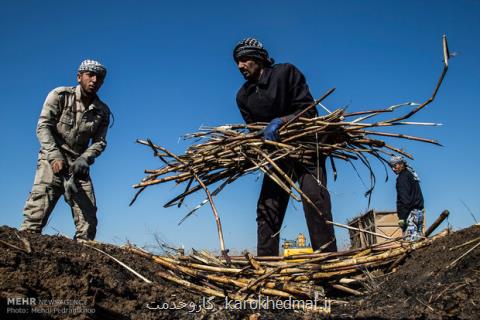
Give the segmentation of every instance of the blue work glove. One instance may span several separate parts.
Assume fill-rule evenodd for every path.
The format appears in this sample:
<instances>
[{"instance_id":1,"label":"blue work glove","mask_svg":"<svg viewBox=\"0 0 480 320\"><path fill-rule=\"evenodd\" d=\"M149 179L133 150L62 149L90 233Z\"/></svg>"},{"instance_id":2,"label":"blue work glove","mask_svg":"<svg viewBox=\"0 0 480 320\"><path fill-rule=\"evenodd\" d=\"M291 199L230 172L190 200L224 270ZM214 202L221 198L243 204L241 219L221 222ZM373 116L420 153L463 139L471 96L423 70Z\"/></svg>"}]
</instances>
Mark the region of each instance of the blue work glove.
<instances>
[{"instance_id":1,"label":"blue work glove","mask_svg":"<svg viewBox=\"0 0 480 320\"><path fill-rule=\"evenodd\" d=\"M73 176L74 176L81 179L85 179L88 177L89 171L89 166L86 159L82 157L78 157L74 162L72 166L72 170Z\"/></svg>"},{"instance_id":2,"label":"blue work glove","mask_svg":"<svg viewBox=\"0 0 480 320\"><path fill-rule=\"evenodd\" d=\"M78 188L76 184L74 176L72 176L68 179L65 179L64 184L64 190L65 188L64 197L66 202L71 206L75 205L74 204L73 199L74 193L75 195L78 191Z\"/></svg>"},{"instance_id":3,"label":"blue work glove","mask_svg":"<svg viewBox=\"0 0 480 320\"><path fill-rule=\"evenodd\" d=\"M278 141L279 137L277 132L283 123L283 120L280 118L275 118L268 124L264 130L264 137L266 140L277 141Z\"/></svg>"}]
</instances>

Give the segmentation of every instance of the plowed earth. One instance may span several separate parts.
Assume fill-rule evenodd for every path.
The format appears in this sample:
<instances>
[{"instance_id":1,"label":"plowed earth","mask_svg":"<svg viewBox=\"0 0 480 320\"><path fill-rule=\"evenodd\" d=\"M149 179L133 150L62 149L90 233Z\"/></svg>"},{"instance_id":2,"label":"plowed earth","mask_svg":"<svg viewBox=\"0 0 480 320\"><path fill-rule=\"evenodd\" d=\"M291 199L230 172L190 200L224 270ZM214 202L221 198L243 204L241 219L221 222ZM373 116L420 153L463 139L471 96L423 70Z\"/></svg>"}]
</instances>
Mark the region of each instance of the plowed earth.
<instances>
[{"instance_id":1,"label":"plowed earth","mask_svg":"<svg viewBox=\"0 0 480 320\"><path fill-rule=\"evenodd\" d=\"M205 297L161 278L156 273L163 268L150 260L128 252L118 247L104 244L96 246L129 266L154 283L148 284L105 255L89 247L64 237L29 234L5 226L0 228L0 319L224 319L320 319L326 316L303 311L270 308L261 310L229 304L222 299ZM330 294L329 298L346 301L346 305L332 304L331 318L429 318L433 319L450 318L479 319L480 311L480 246L473 248L480 240L480 226L476 225L449 235L420 250L411 253L397 271L365 283L363 290L366 294L357 298ZM31 251L26 243L21 238L28 240Z\"/></svg>"}]
</instances>

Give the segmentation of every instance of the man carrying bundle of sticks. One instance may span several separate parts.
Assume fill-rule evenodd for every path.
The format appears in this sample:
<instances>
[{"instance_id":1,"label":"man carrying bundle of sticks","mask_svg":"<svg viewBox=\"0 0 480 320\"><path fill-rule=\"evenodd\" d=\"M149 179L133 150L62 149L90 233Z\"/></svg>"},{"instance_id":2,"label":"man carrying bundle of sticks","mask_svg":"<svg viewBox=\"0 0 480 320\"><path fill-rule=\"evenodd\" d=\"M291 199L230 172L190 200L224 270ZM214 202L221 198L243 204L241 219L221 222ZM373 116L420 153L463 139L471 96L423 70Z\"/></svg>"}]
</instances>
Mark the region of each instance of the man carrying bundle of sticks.
<instances>
[{"instance_id":1,"label":"man carrying bundle of sticks","mask_svg":"<svg viewBox=\"0 0 480 320\"><path fill-rule=\"evenodd\" d=\"M419 184L420 180L416 172L410 167L402 156L393 156L388 162L397 176L396 186L397 196L397 213L399 220L399 225L406 240L415 241L419 239L423 234L422 230L424 217L424 201L421 189Z\"/></svg>"},{"instance_id":2,"label":"man carrying bundle of sticks","mask_svg":"<svg viewBox=\"0 0 480 320\"><path fill-rule=\"evenodd\" d=\"M264 140L279 141L279 128L314 102L303 74L294 66L290 64L275 64L273 60L260 42L253 38L246 38L236 45L233 52L233 56L239 70L246 80L238 92L236 100L242 116L247 124L258 122L264 122L268 123L263 132ZM312 166L305 166L292 159L282 159L277 162L278 166L295 181L299 183L300 189L315 205L315 207L303 200L303 206L313 250L333 251L337 250L333 226L325 222L332 219L330 195L326 187L326 180L325 157L319 155ZM290 195L266 175L263 182L257 206L257 256L275 256L279 254L279 234L289 200ZM314 107L302 115L308 117L315 117L317 113Z\"/></svg>"}]
</instances>

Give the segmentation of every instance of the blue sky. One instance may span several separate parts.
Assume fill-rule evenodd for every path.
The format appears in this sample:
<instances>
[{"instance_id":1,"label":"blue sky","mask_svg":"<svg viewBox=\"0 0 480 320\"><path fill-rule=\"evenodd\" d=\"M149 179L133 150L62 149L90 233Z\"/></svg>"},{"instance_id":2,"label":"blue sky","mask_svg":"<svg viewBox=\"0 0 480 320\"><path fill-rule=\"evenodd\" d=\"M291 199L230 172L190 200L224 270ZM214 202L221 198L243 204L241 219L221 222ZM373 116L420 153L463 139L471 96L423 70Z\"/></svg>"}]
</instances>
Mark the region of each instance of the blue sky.
<instances>
[{"instance_id":1,"label":"blue sky","mask_svg":"<svg viewBox=\"0 0 480 320\"><path fill-rule=\"evenodd\" d=\"M147 148L133 143L138 138L149 138L177 153L184 152L189 142L178 141L181 135L196 131L200 125L218 125L243 122L235 104L235 95L243 80L232 60L232 49L236 42L247 36L259 37L277 62L290 62L299 67L305 75L313 95L317 98L333 86L338 89L325 103L331 110L349 103L351 112L372 109L408 101L422 102L430 96L442 69L442 34L447 34L451 51L461 52L459 56L450 61L450 69L434 103L411 120L443 123L442 127L407 127L394 129L403 133L438 139L445 147L400 140L391 142L416 156L411 163L420 175L427 209L427 220L431 222L445 207L451 211L449 223L458 229L475 223L461 201L462 199L480 220L478 129L480 90L480 1L244 1L236 3L225 1L80 1L2 1L0 13L1 65L0 90L2 98L0 113L2 119L0 200L2 204L0 223L18 228L22 220L22 208L31 188L39 145L34 131L45 95L56 86L75 85L76 68L84 58L98 59L108 67L108 76L99 94L115 114L115 125L109 130L107 150L91 168L99 210L98 241L120 243L129 240L139 245L155 244L153 233L170 244L198 248L217 249L219 244L211 210L206 206L180 226L176 224L188 210L174 208L164 209L163 204L183 189L171 184L156 186L146 190L133 207L127 207L135 191L130 187L144 177L143 170L161 166ZM262 176L250 175L227 187L216 199L224 230L226 246L232 249L254 249L256 245L255 209ZM329 187L332 197L334 221L342 223L367 209L367 200L362 196L366 189L348 164L338 163L339 178L334 182L329 168ZM375 163L378 181L371 203L372 208L387 210L395 208L395 178L391 172L389 181L385 183L382 165ZM75 232L69 207L60 200L44 232L50 234L61 232L71 236ZM291 238L307 230L301 205L291 200L281 237ZM337 228L339 246L347 246L347 232ZM202 193L187 200L188 207L193 207L204 198Z\"/></svg>"}]
</instances>

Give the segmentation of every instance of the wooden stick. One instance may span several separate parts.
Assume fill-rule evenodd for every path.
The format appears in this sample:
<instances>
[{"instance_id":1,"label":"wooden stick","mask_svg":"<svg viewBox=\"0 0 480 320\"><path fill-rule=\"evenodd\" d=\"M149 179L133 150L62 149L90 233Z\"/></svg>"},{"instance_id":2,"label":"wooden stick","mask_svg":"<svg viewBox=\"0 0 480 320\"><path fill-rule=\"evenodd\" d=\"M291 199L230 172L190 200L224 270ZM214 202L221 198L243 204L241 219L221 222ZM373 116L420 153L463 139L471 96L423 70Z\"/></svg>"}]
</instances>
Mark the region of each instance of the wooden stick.
<instances>
[{"instance_id":1,"label":"wooden stick","mask_svg":"<svg viewBox=\"0 0 480 320\"><path fill-rule=\"evenodd\" d=\"M216 221L218 235L222 252L226 252L225 247L222 228L221 221L210 193L203 182L198 176L195 172L192 171L192 174L204 190L207 195L209 201L215 218L215 223Z\"/></svg>"},{"instance_id":2,"label":"wooden stick","mask_svg":"<svg viewBox=\"0 0 480 320\"><path fill-rule=\"evenodd\" d=\"M474 239L466 242L462 244L449 248L449 251L451 251L462 247L478 241L480 241L480 237L478 237Z\"/></svg>"},{"instance_id":3,"label":"wooden stick","mask_svg":"<svg viewBox=\"0 0 480 320\"><path fill-rule=\"evenodd\" d=\"M448 70L448 62L449 58L448 53L448 47L446 35L443 35L443 40L442 38L443 45L444 61L444 67L441 74L439 79L432 94L432 96L423 103L408 113L400 117L386 121L386 122L391 123L392 123L404 120L412 116L419 111L429 104L433 101L434 101L436 95L439 89Z\"/></svg>"},{"instance_id":4,"label":"wooden stick","mask_svg":"<svg viewBox=\"0 0 480 320\"><path fill-rule=\"evenodd\" d=\"M359 291L355 290L340 284L333 284L332 287L338 290L348 293L358 296L362 295L364 294Z\"/></svg>"},{"instance_id":5,"label":"wooden stick","mask_svg":"<svg viewBox=\"0 0 480 320\"><path fill-rule=\"evenodd\" d=\"M156 274L164 279L178 284L187 288L195 291L200 292L209 296L214 296L222 298L225 298L225 295L221 292L204 286L200 286L192 283L186 280L180 278L172 274L167 273L162 271L157 271L157 273Z\"/></svg>"},{"instance_id":6,"label":"wooden stick","mask_svg":"<svg viewBox=\"0 0 480 320\"><path fill-rule=\"evenodd\" d=\"M105 252L104 251L93 246L91 246L85 243L82 244L85 246L91 248L105 255L116 262L120 265L126 269L145 282L150 284L152 281L146 278L137 272L127 265L116 258Z\"/></svg>"},{"instance_id":7,"label":"wooden stick","mask_svg":"<svg viewBox=\"0 0 480 320\"><path fill-rule=\"evenodd\" d=\"M246 251L245 255L246 259L250 262L251 266L256 270L260 271L261 272L265 272L265 271L261 266L248 251L247 253Z\"/></svg>"},{"instance_id":8,"label":"wooden stick","mask_svg":"<svg viewBox=\"0 0 480 320\"><path fill-rule=\"evenodd\" d=\"M2 240L0 240L0 244L1 243L7 246L16 250L23 251L21 252L29 253L24 249L19 247L11 244Z\"/></svg>"},{"instance_id":9,"label":"wooden stick","mask_svg":"<svg viewBox=\"0 0 480 320\"><path fill-rule=\"evenodd\" d=\"M353 227L339 223L331 221L326 220L326 223L329 224L339 227L347 229L356 231L373 235L389 240L394 240L394 238L378 233L363 229L359 228Z\"/></svg>"},{"instance_id":10,"label":"wooden stick","mask_svg":"<svg viewBox=\"0 0 480 320\"><path fill-rule=\"evenodd\" d=\"M440 215L425 232L425 237L427 237L431 235L436 229L449 215L449 210L444 210Z\"/></svg>"},{"instance_id":11,"label":"wooden stick","mask_svg":"<svg viewBox=\"0 0 480 320\"><path fill-rule=\"evenodd\" d=\"M453 267L459 261L471 252L476 248L479 246L480 246L480 242L479 242L476 244L459 257L456 259L451 263L447 266L447 269Z\"/></svg>"},{"instance_id":12,"label":"wooden stick","mask_svg":"<svg viewBox=\"0 0 480 320\"><path fill-rule=\"evenodd\" d=\"M297 114L291 119L286 123L280 127L278 131L280 132L281 130L289 125L295 121L304 114L311 109L321 102L326 98L332 93L335 91L335 88L331 88L330 90L326 92L323 96L315 101L304 109L304 110Z\"/></svg>"}]
</instances>

